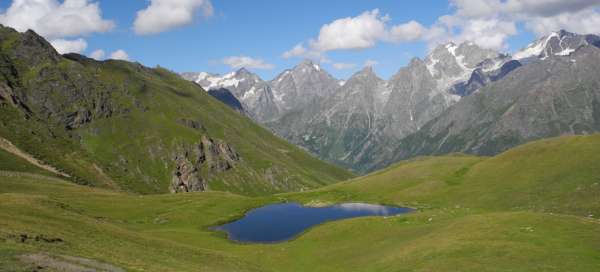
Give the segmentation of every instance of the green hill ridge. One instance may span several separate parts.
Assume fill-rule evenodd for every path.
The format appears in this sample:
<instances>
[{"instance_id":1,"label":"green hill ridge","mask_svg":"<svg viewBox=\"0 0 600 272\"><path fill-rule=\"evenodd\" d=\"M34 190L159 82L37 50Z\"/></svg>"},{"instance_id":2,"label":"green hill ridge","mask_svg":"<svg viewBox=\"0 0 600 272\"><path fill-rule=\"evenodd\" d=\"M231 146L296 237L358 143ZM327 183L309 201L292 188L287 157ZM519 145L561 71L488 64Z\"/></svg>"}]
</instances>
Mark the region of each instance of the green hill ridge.
<instances>
[{"instance_id":1,"label":"green hill ridge","mask_svg":"<svg viewBox=\"0 0 600 272\"><path fill-rule=\"evenodd\" d=\"M19 33L12 29L0 26L0 136L37 159L67 174L72 181L82 184L144 194L214 190L234 192L247 195L257 195L311 189L351 177L351 173L322 162L296 147L287 143L210 96L200 87L163 68L151 69L136 63L112 60L98 61L74 54L59 55L48 42L34 32Z\"/></svg>"}]
</instances>

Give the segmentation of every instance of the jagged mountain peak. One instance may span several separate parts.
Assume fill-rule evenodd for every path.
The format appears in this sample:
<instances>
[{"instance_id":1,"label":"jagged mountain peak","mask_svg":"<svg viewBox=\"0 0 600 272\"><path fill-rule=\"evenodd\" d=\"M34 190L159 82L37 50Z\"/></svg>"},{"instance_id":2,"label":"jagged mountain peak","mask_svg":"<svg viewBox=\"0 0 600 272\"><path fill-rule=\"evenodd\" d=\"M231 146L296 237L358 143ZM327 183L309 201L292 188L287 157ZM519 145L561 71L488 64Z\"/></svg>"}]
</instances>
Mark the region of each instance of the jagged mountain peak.
<instances>
[{"instance_id":1,"label":"jagged mountain peak","mask_svg":"<svg viewBox=\"0 0 600 272\"><path fill-rule=\"evenodd\" d=\"M356 79L363 79L367 78L369 79L371 78L380 79L376 73L375 72L372 66L365 66L364 68L354 74L347 80L346 84L351 82Z\"/></svg>"},{"instance_id":2,"label":"jagged mountain peak","mask_svg":"<svg viewBox=\"0 0 600 272\"><path fill-rule=\"evenodd\" d=\"M499 58L501 54L493 50L483 48L472 42L467 41L458 45L453 42L440 45L433 50L424 60L430 75L434 78L439 89L444 90L457 83L468 80L473 71L478 68L480 64L486 60ZM416 65L419 63L410 63Z\"/></svg>"},{"instance_id":3,"label":"jagged mountain peak","mask_svg":"<svg viewBox=\"0 0 600 272\"><path fill-rule=\"evenodd\" d=\"M569 56L580 48L591 45L596 46L600 46L600 37L593 35L583 35L574 33L564 30L560 30L551 33L530 44L526 47L515 53L512 57L516 60L528 60L537 59L544 60L553 56Z\"/></svg>"},{"instance_id":4,"label":"jagged mountain peak","mask_svg":"<svg viewBox=\"0 0 600 272\"><path fill-rule=\"evenodd\" d=\"M323 71L320 65L316 63L309 59L306 59L301 62L295 67L291 70L297 71L295 72L300 71L305 73L308 72L321 72Z\"/></svg>"},{"instance_id":5,"label":"jagged mountain peak","mask_svg":"<svg viewBox=\"0 0 600 272\"><path fill-rule=\"evenodd\" d=\"M239 69L235 72L236 74L237 75L254 75L253 73L248 70L244 67L243 67Z\"/></svg>"}]
</instances>

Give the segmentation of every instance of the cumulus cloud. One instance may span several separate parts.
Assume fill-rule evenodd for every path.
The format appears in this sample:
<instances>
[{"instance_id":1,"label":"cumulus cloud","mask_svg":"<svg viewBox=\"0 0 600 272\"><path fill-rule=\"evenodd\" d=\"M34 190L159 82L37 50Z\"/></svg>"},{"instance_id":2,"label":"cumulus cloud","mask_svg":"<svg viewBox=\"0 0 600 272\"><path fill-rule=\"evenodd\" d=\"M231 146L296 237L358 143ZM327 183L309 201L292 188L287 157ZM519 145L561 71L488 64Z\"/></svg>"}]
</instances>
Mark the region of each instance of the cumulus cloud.
<instances>
[{"instance_id":1,"label":"cumulus cloud","mask_svg":"<svg viewBox=\"0 0 600 272\"><path fill-rule=\"evenodd\" d=\"M502 50L508 48L507 41L509 37L518 33L517 27L515 21L509 21L496 18L479 18L471 19L458 16L444 16L439 18L437 23L429 29L426 39L429 42L430 48L451 41L458 43L469 41L473 42L482 47L497 50Z\"/></svg>"},{"instance_id":2,"label":"cumulus cloud","mask_svg":"<svg viewBox=\"0 0 600 272\"><path fill-rule=\"evenodd\" d=\"M87 48L87 44L86 40L80 37L93 33L98 33L110 31L114 26L114 22L102 18L102 14L98 3L85 0L65 0L62 2L55 0L14 0L8 8L2 13L0 13L0 23L12 27L21 32L31 29L48 39L55 49L61 54L70 53L82 53Z\"/></svg>"},{"instance_id":3,"label":"cumulus cloud","mask_svg":"<svg viewBox=\"0 0 600 272\"><path fill-rule=\"evenodd\" d=\"M293 57L304 56L307 52L308 50L305 48L303 43L299 43L291 49L290 50L283 53L282 57L286 59Z\"/></svg>"},{"instance_id":4,"label":"cumulus cloud","mask_svg":"<svg viewBox=\"0 0 600 272\"><path fill-rule=\"evenodd\" d=\"M55 49L61 54L72 53L82 53L87 47L87 43L84 39L80 38L78 39L73 40L61 39L55 39L50 41L50 42Z\"/></svg>"},{"instance_id":5,"label":"cumulus cloud","mask_svg":"<svg viewBox=\"0 0 600 272\"><path fill-rule=\"evenodd\" d=\"M571 13L565 13L547 17L535 17L525 22L526 27L537 35L542 36L552 31L563 29L573 32L585 34L591 33L596 34L600 34L600 13L593 9L589 9Z\"/></svg>"},{"instance_id":6,"label":"cumulus cloud","mask_svg":"<svg viewBox=\"0 0 600 272\"><path fill-rule=\"evenodd\" d=\"M356 17L349 17L336 20L321 27L318 38L315 40L311 41L311 47L318 51L326 51L344 49L360 49L374 46L377 41L384 39L387 33L386 28L386 23L390 19L386 16L381 16L376 8L375 10L365 12Z\"/></svg>"},{"instance_id":7,"label":"cumulus cloud","mask_svg":"<svg viewBox=\"0 0 600 272\"><path fill-rule=\"evenodd\" d=\"M0 23L10 26L22 32L31 29L43 36L52 39L57 38L72 37L84 35L96 32L105 32L111 30L115 24L111 21L103 19L98 3L91 3L86 0L66 0L61 3L56 0L15 0L5 12L0 15Z\"/></svg>"},{"instance_id":8,"label":"cumulus cloud","mask_svg":"<svg viewBox=\"0 0 600 272\"><path fill-rule=\"evenodd\" d=\"M130 59L128 54L124 50L120 49L111 53L110 58L110 59L121 60L129 61Z\"/></svg>"},{"instance_id":9,"label":"cumulus cloud","mask_svg":"<svg viewBox=\"0 0 600 272\"><path fill-rule=\"evenodd\" d=\"M436 22L429 26L424 26L416 21L410 21L404 24L392 25L389 15L382 15L377 9L364 12L358 16L338 19L322 26L317 37L306 42L299 44L283 54L284 58L296 57L323 58L326 52L336 50L359 49L372 47L381 42L397 42L426 41L430 48L451 41L457 43L471 41L482 47L501 51L508 49L508 41L510 37L519 34L521 25L538 36L542 36L561 29L582 34L594 33L600 35L600 0L449 0L453 12L438 18Z\"/></svg>"},{"instance_id":10,"label":"cumulus cloud","mask_svg":"<svg viewBox=\"0 0 600 272\"><path fill-rule=\"evenodd\" d=\"M332 65L335 69L339 70L343 70L355 68L358 65L351 63L333 63Z\"/></svg>"},{"instance_id":11,"label":"cumulus cloud","mask_svg":"<svg viewBox=\"0 0 600 272\"><path fill-rule=\"evenodd\" d=\"M379 42L402 42L418 40L425 34L426 28L416 21L411 21L407 23L398 25L389 25L390 17L386 15L382 15L378 9L364 12L356 17L348 17L335 20L328 24L322 26L316 39L311 39L308 43L310 48L306 48L302 42L283 54L283 58L298 57L305 57L315 59L322 58L325 52L337 50L360 49L370 48L374 46Z\"/></svg>"},{"instance_id":12,"label":"cumulus cloud","mask_svg":"<svg viewBox=\"0 0 600 272\"><path fill-rule=\"evenodd\" d=\"M140 35L146 35L160 33L174 28L192 23L199 10L204 17L209 17L213 15L213 6L209 0L150 0L150 5L146 8L137 12L136 18L134 22L134 31Z\"/></svg>"},{"instance_id":13,"label":"cumulus cloud","mask_svg":"<svg viewBox=\"0 0 600 272\"><path fill-rule=\"evenodd\" d=\"M106 54L104 50L99 49L94 51L88 56L90 57L97 60L103 60Z\"/></svg>"},{"instance_id":14,"label":"cumulus cloud","mask_svg":"<svg viewBox=\"0 0 600 272\"><path fill-rule=\"evenodd\" d=\"M244 68L263 69L273 69L275 65L266 62L261 59L257 59L245 56L231 56L222 60L222 63L229 66L234 69Z\"/></svg>"},{"instance_id":15,"label":"cumulus cloud","mask_svg":"<svg viewBox=\"0 0 600 272\"><path fill-rule=\"evenodd\" d=\"M412 41L420 39L425 34L427 30L424 26L414 20L407 23L399 25L392 27L389 33L389 38L393 41L397 42L401 42Z\"/></svg>"},{"instance_id":16,"label":"cumulus cloud","mask_svg":"<svg viewBox=\"0 0 600 272\"><path fill-rule=\"evenodd\" d=\"M568 1L560 0L451 0L451 4L455 9L455 13L440 17L434 25L429 28L425 36L431 48L440 43L449 41L460 42L470 40L483 47L499 50L508 48L507 42L510 37L519 33L517 25L523 24L525 28L538 36L546 35L551 32L562 29L583 34L600 32L597 26L600 24L600 14L597 9L600 5L600 0L572 0Z\"/></svg>"}]
</instances>

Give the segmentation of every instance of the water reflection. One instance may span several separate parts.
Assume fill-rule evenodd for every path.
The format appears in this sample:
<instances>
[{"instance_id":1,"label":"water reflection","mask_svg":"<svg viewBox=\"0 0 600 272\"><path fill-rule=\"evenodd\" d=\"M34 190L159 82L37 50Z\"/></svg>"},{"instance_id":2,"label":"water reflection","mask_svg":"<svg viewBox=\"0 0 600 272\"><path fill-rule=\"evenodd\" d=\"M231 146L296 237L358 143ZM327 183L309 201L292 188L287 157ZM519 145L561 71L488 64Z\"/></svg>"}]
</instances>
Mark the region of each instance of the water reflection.
<instances>
[{"instance_id":1,"label":"water reflection","mask_svg":"<svg viewBox=\"0 0 600 272\"><path fill-rule=\"evenodd\" d=\"M234 222L213 228L215 230L227 232L229 239L242 242L271 243L285 241L293 238L309 228L325 222L350 218L369 216L387 216L405 213L412 211L412 209L407 208L359 203L346 203L323 207L309 207L303 206L297 203L280 203L266 206L249 211L244 217Z\"/></svg>"}]
</instances>

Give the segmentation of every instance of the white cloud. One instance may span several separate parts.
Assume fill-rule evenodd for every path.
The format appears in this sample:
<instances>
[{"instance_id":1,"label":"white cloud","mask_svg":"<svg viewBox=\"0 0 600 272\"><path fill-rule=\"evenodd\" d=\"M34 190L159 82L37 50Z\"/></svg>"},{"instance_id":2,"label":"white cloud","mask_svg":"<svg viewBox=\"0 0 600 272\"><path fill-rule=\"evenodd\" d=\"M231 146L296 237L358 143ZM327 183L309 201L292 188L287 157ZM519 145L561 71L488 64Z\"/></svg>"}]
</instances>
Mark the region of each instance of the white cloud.
<instances>
[{"instance_id":1,"label":"white cloud","mask_svg":"<svg viewBox=\"0 0 600 272\"><path fill-rule=\"evenodd\" d=\"M261 59L257 59L245 56L232 56L226 58L222 60L222 63L227 65L235 69L243 68L264 69L273 69L275 65L266 62Z\"/></svg>"},{"instance_id":2,"label":"white cloud","mask_svg":"<svg viewBox=\"0 0 600 272\"><path fill-rule=\"evenodd\" d=\"M50 41L50 42L55 49L61 54L72 53L82 53L87 47L87 42L83 39L81 38L73 40L60 39L56 39Z\"/></svg>"},{"instance_id":3,"label":"white cloud","mask_svg":"<svg viewBox=\"0 0 600 272\"><path fill-rule=\"evenodd\" d=\"M550 32L562 29L573 32L585 34L600 34L600 13L592 9L571 13L566 13L548 17L536 17L529 20L525 23L527 28L539 36L547 35Z\"/></svg>"},{"instance_id":4,"label":"white cloud","mask_svg":"<svg viewBox=\"0 0 600 272\"><path fill-rule=\"evenodd\" d=\"M419 23L413 20L407 23L399 25L392 27L389 34L392 41L399 42L404 42L417 40L423 37L427 29Z\"/></svg>"},{"instance_id":5,"label":"white cloud","mask_svg":"<svg viewBox=\"0 0 600 272\"><path fill-rule=\"evenodd\" d=\"M460 42L468 40L486 48L500 50L508 48L507 42L510 37L519 34L517 25L524 24L525 28L539 36L543 36L553 31L557 31L561 29L583 34L594 33L600 33L600 14L597 9L600 5L600 0L464 0L451 0L451 4L457 10L454 14L443 16L428 30L425 36L431 47L449 41Z\"/></svg>"},{"instance_id":6,"label":"white cloud","mask_svg":"<svg viewBox=\"0 0 600 272\"><path fill-rule=\"evenodd\" d=\"M373 47L379 42L404 42L418 40L425 34L426 28L416 21L411 21L407 23L398 25L389 25L390 18L386 15L381 15L379 9L375 9L371 11L366 11L355 17L349 17L338 19L321 27L318 37L309 41L309 48L306 48L303 43L298 44L293 48L283 54L283 58L298 57L298 56L314 59L324 58L324 53L336 50L363 49Z\"/></svg>"},{"instance_id":7,"label":"white cloud","mask_svg":"<svg viewBox=\"0 0 600 272\"><path fill-rule=\"evenodd\" d=\"M335 69L339 70L343 70L355 68L358 65L351 63L333 63L332 65Z\"/></svg>"},{"instance_id":8,"label":"white cloud","mask_svg":"<svg viewBox=\"0 0 600 272\"><path fill-rule=\"evenodd\" d=\"M286 59L293 57L296 57L305 55L307 53L307 49L305 48L303 43L299 43L290 50L283 53L282 57Z\"/></svg>"},{"instance_id":9,"label":"white cloud","mask_svg":"<svg viewBox=\"0 0 600 272\"><path fill-rule=\"evenodd\" d=\"M322 26L318 38L311 42L311 47L316 50L323 52L332 50L347 49L359 49L373 47L377 41L384 39L387 33L386 28L386 23L390 19L386 16L380 16L379 10L375 10L365 12L356 17L349 17L336 20L329 24Z\"/></svg>"},{"instance_id":10,"label":"white cloud","mask_svg":"<svg viewBox=\"0 0 600 272\"><path fill-rule=\"evenodd\" d=\"M138 11L134 24L134 30L137 34L142 35L154 34L166 31L174 28L192 23L197 14L197 10L201 10L203 17L209 17L213 15L213 7L210 0L150 0L150 5L145 9Z\"/></svg>"},{"instance_id":11,"label":"white cloud","mask_svg":"<svg viewBox=\"0 0 600 272\"><path fill-rule=\"evenodd\" d=\"M124 50L120 49L111 53L110 58L110 59L121 60L129 61L130 59L128 54Z\"/></svg>"},{"instance_id":12,"label":"white cloud","mask_svg":"<svg viewBox=\"0 0 600 272\"><path fill-rule=\"evenodd\" d=\"M94 51L88 56L90 57L97 60L103 60L106 54L104 50L99 49Z\"/></svg>"},{"instance_id":13,"label":"white cloud","mask_svg":"<svg viewBox=\"0 0 600 272\"><path fill-rule=\"evenodd\" d=\"M461 43L466 41L470 41L482 47L497 50L503 50L508 47L507 40L509 37L518 33L517 27L515 21L507 21L496 18L492 18L488 19L482 18L467 19L463 17L448 15L439 18L437 23L429 29L426 38L431 48L450 41L457 43Z\"/></svg>"},{"instance_id":14,"label":"white cloud","mask_svg":"<svg viewBox=\"0 0 600 272\"><path fill-rule=\"evenodd\" d=\"M366 67L373 67L379 64L379 62L374 60L368 59L367 59L364 64L363 66Z\"/></svg>"},{"instance_id":15,"label":"white cloud","mask_svg":"<svg viewBox=\"0 0 600 272\"><path fill-rule=\"evenodd\" d=\"M86 0L66 0L61 3L56 0L14 0L10 6L4 13L0 14L0 23L14 28L22 32L31 29L43 36L50 39L79 36L97 32L106 32L110 30L114 27L114 22L103 19L101 13L98 3L91 3Z\"/></svg>"},{"instance_id":16,"label":"white cloud","mask_svg":"<svg viewBox=\"0 0 600 272\"><path fill-rule=\"evenodd\" d=\"M375 46L378 42L397 42L426 41L431 48L450 41L458 43L466 41L471 41L482 47L497 50L507 50L509 37L519 34L519 25L524 25L525 29L541 36L562 29L583 34L593 33L600 34L600 0L449 0L454 12L440 17L433 25L426 27L415 21L397 25L391 25L389 16L381 14L377 9L364 12L358 16L338 19L321 27L318 37L310 40L306 48L302 42L283 54L284 59L297 56L312 58L325 58L325 53L334 50L361 49Z\"/></svg>"},{"instance_id":17,"label":"white cloud","mask_svg":"<svg viewBox=\"0 0 600 272\"><path fill-rule=\"evenodd\" d=\"M87 47L87 41L80 37L86 35L93 33L100 33L109 31L116 25L112 21L103 19L101 10L97 2L91 2L87 0L65 0L61 2L54 0L14 0L8 8L2 13L0 13L0 23L12 27L21 32L30 29L49 40L53 47L61 54L70 53L82 53Z\"/></svg>"},{"instance_id":18,"label":"white cloud","mask_svg":"<svg viewBox=\"0 0 600 272\"><path fill-rule=\"evenodd\" d=\"M600 4L600 0L507 0L503 5L501 8L503 12L509 12L546 17L556 16L561 14L577 12L596 6Z\"/></svg>"}]
</instances>

